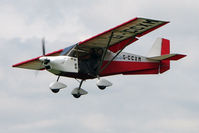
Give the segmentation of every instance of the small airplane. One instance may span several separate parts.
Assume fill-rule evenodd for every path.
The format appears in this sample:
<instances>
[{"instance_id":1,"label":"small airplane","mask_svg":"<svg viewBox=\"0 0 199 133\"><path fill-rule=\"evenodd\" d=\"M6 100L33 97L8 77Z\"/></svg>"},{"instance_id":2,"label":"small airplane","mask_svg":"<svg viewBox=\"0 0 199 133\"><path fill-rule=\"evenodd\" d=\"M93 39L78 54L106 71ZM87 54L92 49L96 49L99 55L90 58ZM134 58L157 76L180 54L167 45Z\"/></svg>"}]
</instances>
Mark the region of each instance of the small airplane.
<instances>
[{"instance_id":1,"label":"small airplane","mask_svg":"<svg viewBox=\"0 0 199 133\"><path fill-rule=\"evenodd\" d=\"M112 83L106 79L101 77L119 74L128 75L151 74L161 74L170 69L170 61L174 60L178 60L186 56L182 54L170 54L170 41L166 39L162 38L157 39L146 57L129 53L122 52L124 48L136 41L141 37L146 34L170 22L167 21L163 21L144 18L139 18L137 17L117 26L92 37L84 41L79 42L71 46L46 54L45 45L45 39L42 40L42 49L43 55L17 64L13 65L13 67L36 70L46 70L58 76L57 80L49 85L49 87L54 93L58 93L60 89L62 89L67 86L59 81L60 76L69 77L81 80L79 86L70 93L76 98L80 98L79 97L88 93L87 91L81 88L83 81L90 79L98 79L96 84L99 89L103 90L107 87L112 86Z\"/></svg>"}]
</instances>

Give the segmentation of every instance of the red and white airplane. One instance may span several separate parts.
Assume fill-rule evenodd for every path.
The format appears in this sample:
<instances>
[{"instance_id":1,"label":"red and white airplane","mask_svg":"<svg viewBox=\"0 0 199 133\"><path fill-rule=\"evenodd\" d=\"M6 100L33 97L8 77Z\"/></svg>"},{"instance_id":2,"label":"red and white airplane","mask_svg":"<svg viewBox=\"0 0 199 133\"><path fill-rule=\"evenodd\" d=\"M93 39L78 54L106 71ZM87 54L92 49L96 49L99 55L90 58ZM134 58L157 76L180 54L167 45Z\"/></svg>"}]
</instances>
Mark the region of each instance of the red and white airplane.
<instances>
[{"instance_id":1,"label":"red and white airplane","mask_svg":"<svg viewBox=\"0 0 199 133\"><path fill-rule=\"evenodd\" d=\"M88 94L81 87L84 80L98 78L97 85L102 90L112 85L112 83L105 79L101 77L119 74L127 75L150 74L160 74L170 69L170 60L178 60L186 56L181 54L170 54L170 41L166 39L160 38L157 39L146 57L129 53L122 52L128 45L136 41L141 37L146 34L170 22L162 21L143 18L134 18L122 24L108 30L76 44L63 49L46 54L45 51L45 42L46 41L42 40L42 45L43 55L14 65L12 66L26 69L41 70L46 70L58 76L57 80L49 85L50 89L55 93L59 92L59 90L67 86L59 81L59 77L62 76L69 77L77 79L81 79L79 87L75 88L71 93L75 98L79 98L82 95Z\"/></svg>"}]
</instances>

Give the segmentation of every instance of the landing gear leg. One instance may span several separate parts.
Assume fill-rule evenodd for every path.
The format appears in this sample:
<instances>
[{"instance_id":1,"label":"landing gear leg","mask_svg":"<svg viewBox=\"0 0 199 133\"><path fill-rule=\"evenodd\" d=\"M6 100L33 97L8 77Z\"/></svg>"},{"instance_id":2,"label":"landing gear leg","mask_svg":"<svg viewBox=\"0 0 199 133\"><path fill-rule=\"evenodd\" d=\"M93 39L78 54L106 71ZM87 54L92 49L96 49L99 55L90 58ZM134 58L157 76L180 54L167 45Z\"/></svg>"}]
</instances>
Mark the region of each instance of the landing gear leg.
<instances>
[{"instance_id":1,"label":"landing gear leg","mask_svg":"<svg viewBox=\"0 0 199 133\"><path fill-rule=\"evenodd\" d=\"M73 95L75 98L79 98L81 96L80 91L82 84L84 80L81 80L80 84L78 88L78 90L76 94L73 94Z\"/></svg>"},{"instance_id":2,"label":"landing gear leg","mask_svg":"<svg viewBox=\"0 0 199 133\"><path fill-rule=\"evenodd\" d=\"M54 93L57 93L61 90L59 89L52 89L50 90ZM56 81L58 82L58 81L60 77L59 75Z\"/></svg>"},{"instance_id":3,"label":"landing gear leg","mask_svg":"<svg viewBox=\"0 0 199 133\"><path fill-rule=\"evenodd\" d=\"M81 80L79 87L79 91L81 87L84 80Z\"/></svg>"},{"instance_id":4,"label":"landing gear leg","mask_svg":"<svg viewBox=\"0 0 199 133\"><path fill-rule=\"evenodd\" d=\"M59 81L60 75L59 75L57 79L57 83Z\"/></svg>"}]
</instances>

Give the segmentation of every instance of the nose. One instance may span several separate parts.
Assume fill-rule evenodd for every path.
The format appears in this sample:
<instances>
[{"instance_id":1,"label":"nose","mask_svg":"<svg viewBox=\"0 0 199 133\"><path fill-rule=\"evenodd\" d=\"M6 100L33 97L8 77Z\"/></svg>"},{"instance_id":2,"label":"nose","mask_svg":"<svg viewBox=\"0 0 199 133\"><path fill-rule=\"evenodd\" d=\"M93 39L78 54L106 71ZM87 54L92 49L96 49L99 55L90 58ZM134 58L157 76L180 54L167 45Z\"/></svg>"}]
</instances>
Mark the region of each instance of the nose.
<instances>
[{"instance_id":1,"label":"nose","mask_svg":"<svg viewBox=\"0 0 199 133\"><path fill-rule=\"evenodd\" d=\"M47 65L50 61L51 60L46 57L40 57L39 60L43 62L44 65Z\"/></svg>"},{"instance_id":2,"label":"nose","mask_svg":"<svg viewBox=\"0 0 199 133\"><path fill-rule=\"evenodd\" d=\"M41 61L43 61L48 58L46 57L40 57L39 60Z\"/></svg>"}]
</instances>

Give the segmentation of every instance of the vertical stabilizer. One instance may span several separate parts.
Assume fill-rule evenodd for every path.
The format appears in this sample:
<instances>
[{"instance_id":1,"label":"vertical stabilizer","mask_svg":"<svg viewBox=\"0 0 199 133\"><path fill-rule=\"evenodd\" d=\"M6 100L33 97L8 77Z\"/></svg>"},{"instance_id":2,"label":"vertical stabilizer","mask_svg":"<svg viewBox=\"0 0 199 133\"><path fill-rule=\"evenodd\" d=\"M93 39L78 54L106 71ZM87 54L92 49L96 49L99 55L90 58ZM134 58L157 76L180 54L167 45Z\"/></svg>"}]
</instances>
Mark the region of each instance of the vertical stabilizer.
<instances>
[{"instance_id":1,"label":"vertical stabilizer","mask_svg":"<svg viewBox=\"0 0 199 133\"><path fill-rule=\"evenodd\" d=\"M161 52L162 42L162 38L157 38L155 42L149 52L147 56L148 57L150 57L161 56Z\"/></svg>"},{"instance_id":2,"label":"vertical stabilizer","mask_svg":"<svg viewBox=\"0 0 199 133\"><path fill-rule=\"evenodd\" d=\"M153 57L165 55L170 54L170 41L167 39L161 38L157 38L151 49L148 54L147 57ZM162 73L170 69L170 60L161 60L160 63L160 71L158 72Z\"/></svg>"}]
</instances>

